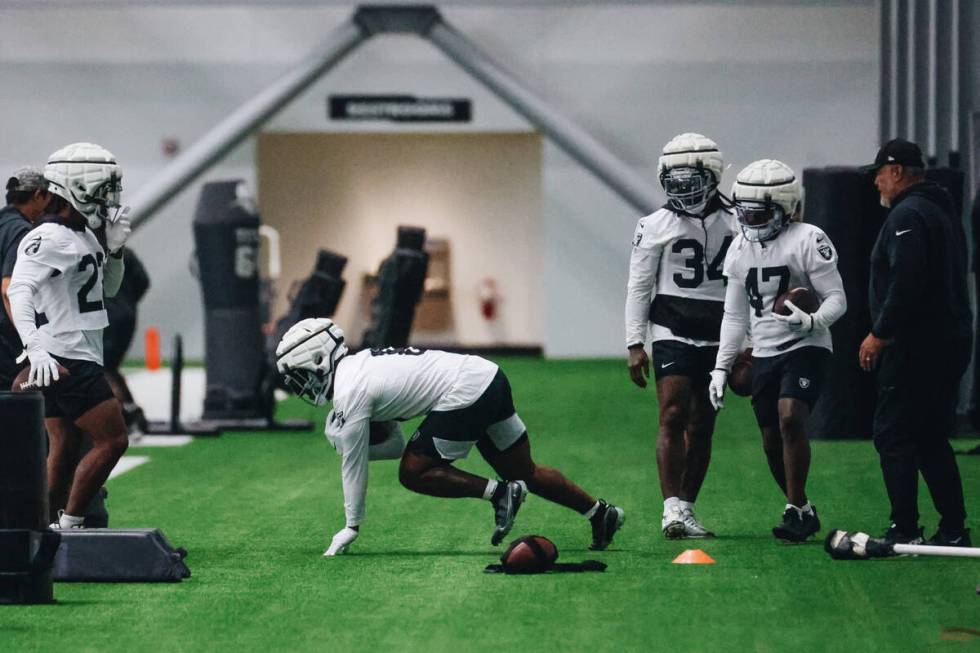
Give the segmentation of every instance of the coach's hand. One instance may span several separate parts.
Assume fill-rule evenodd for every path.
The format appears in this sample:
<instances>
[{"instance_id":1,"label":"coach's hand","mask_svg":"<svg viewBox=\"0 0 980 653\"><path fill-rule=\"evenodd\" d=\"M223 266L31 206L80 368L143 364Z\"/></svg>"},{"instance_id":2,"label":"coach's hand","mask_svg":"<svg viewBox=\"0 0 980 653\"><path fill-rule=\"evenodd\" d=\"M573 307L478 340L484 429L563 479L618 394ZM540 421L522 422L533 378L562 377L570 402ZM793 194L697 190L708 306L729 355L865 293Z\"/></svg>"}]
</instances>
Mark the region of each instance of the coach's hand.
<instances>
[{"instance_id":1,"label":"coach's hand","mask_svg":"<svg viewBox=\"0 0 980 653\"><path fill-rule=\"evenodd\" d=\"M808 333L814 330L814 319L812 314L806 312L796 306L792 301L786 300L783 305L791 311L790 315L782 315L772 311L773 317L787 326L791 332L798 334Z\"/></svg>"},{"instance_id":2,"label":"coach's hand","mask_svg":"<svg viewBox=\"0 0 980 653\"><path fill-rule=\"evenodd\" d=\"M874 370L883 349L892 342L889 340L884 340L879 338L872 333L869 333L862 343L859 352L859 365L865 371L870 372Z\"/></svg>"},{"instance_id":3,"label":"coach's hand","mask_svg":"<svg viewBox=\"0 0 980 653\"><path fill-rule=\"evenodd\" d=\"M647 379L649 376L649 359L642 344L629 346L629 353L628 366L631 379L638 387L643 388L647 387Z\"/></svg>"},{"instance_id":4,"label":"coach's hand","mask_svg":"<svg viewBox=\"0 0 980 653\"><path fill-rule=\"evenodd\" d=\"M31 367L28 379L28 383L37 387L46 387L59 380L58 364L48 352L38 347L27 351L27 354Z\"/></svg>"},{"instance_id":5,"label":"coach's hand","mask_svg":"<svg viewBox=\"0 0 980 653\"><path fill-rule=\"evenodd\" d=\"M354 528L346 527L335 534L333 537L330 545L324 553L323 556L334 556L346 553L348 546L357 539L359 532L355 526Z\"/></svg>"},{"instance_id":6,"label":"coach's hand","mask_svg":"<svg viewBox=\"0 0 980 653\"><path fill-rule=\"evenodd\" d=\"M728 372L720 369L715 369L710 372L710 380L708 390L709 400L716 411L721 410L724 406L723 401Z\"/></svg>"}]
</instances>

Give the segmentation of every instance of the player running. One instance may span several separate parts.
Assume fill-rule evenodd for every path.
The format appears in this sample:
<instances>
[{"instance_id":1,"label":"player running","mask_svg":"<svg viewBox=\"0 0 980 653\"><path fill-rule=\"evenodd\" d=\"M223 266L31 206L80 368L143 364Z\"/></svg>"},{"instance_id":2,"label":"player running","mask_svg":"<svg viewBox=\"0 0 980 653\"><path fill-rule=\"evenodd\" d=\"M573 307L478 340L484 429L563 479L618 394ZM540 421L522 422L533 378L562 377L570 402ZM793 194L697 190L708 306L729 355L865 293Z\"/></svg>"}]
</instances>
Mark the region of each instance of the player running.
<instances>
[{"instance_id":1,"label":"player running","mask_svg":"<svg viewBox=\"0 0 980 653\"><path fill-rule=\"evenodd\" d=\"M112 154L98 145L77 142L52 153L44 170L52 197L38 226L22 238L8 291L13 319L30 363L29 381L44 389L46 425L51 449L47 460L51 511L58 516L51 528L83 528L84 510L129 444L121 410L104 377L102 332L108 323L102 297L116 294L123 275L122 249L131 229L125 212L116 211L110 219L110 209L119 207L122 173ZM80 458L83 430L91 437L93 448ZM104 228L105 249L93 232ZM67 376L59 375L59 364L69 371Z\"/></svg>"},{"instance_id":2,"label":"player running","mask_svg":"<svg viewBox=\"0 0 980 653\"><path fill-rule=\"evenodd\" d=\"M788 499L781 523L772 530L775 537L791 541L802 541L819 530L820 524L815 507L809 502L805 488L810 462L810 449L805 430L806 421L818 397L832 348L829 327L846 312L846 301L834 247L826 234L816 227L796 221L800 208L800 186L791 168L778 161L765 159L752 163L740 172L731 192L741 233L734 241L725 260L724 272L728 279L720 346L709 388L712 405L721 409L727 376L749 326L752 334L752 401L771 473ZM806 313L788 301L789 317L772 312L776 299L791 288L811 288L822 302L814 313Z\"/></svg>"},{"instance_id":3,"label":"player running","mask_svg":"<svg viewBox=\"0 0 980 653\"><path fill-rule=\"evenodd\" d=\"M725 296L725 282L721 267L735 233L735 220L717 189L724 169L722 155L714 141L700 134L684 133L668 142L659 161L660 179L668 199L667 206L639 220L633 239L626 304L626 340L631 380L641 388L646 388L650 363L645 350L648 333L648 323L652 323L652 351L659 409L659 430L656 453L664 505L662 529L667 538L697 538L714 536L695 518L694 505L709 465L715 418L707 393L709 374L715 364Z\"/></svg>"},{"instance_id":4,"label":"player running","mask_svg":"<svg viewBox=\"0 0 980 653\"><path fill-rule=\"evenodd\" d=\"M605 550L626 518L622 509L592 497L555 469L541 466L532 461L528 436L521 418L516 414L507 377L495 364L479 357L412 348L369 349L350 355L341 329L328 318L311 318L300 321L288 330L276 349L277 367L289 390L317 406L332 400L333 407L326 420L326 437L342 457L341 471L347 525L335 535L324 555L342 554L357 537L364 518L369 460L402 458L398 477L405 487L418 493L447 498L476 498L491 501L495 511L495 528L490 542L499 544L511 528L527 490L583 514L592 525L592 549ZM495 481L460 470L451 463L466 456L475 443L484 460L506 481ZM426 416L406 447L397 422L420 416Z\"/></svg>"}]
</instances>

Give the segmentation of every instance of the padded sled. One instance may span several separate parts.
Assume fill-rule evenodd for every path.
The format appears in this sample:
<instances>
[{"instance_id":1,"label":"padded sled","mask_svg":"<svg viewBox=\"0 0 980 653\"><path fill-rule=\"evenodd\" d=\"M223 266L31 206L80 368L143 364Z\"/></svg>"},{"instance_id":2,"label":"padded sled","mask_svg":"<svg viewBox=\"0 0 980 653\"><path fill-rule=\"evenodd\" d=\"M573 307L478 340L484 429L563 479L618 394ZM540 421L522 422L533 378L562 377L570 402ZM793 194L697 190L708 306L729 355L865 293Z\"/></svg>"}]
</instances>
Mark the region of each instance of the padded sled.
<instances>
[{"instance_id":1,"label":"padded sled","mask_svg":"<svg viewBox=\"0 0 980 653\"><path fill-rule=\"evenodd\" d=\"M159 529L82 529L60 531L62 539L54 561L54 582L177 582L190 576L191 572L184 562L186 551L179 548L175 550Z\"/></svg>"}]
</instances>

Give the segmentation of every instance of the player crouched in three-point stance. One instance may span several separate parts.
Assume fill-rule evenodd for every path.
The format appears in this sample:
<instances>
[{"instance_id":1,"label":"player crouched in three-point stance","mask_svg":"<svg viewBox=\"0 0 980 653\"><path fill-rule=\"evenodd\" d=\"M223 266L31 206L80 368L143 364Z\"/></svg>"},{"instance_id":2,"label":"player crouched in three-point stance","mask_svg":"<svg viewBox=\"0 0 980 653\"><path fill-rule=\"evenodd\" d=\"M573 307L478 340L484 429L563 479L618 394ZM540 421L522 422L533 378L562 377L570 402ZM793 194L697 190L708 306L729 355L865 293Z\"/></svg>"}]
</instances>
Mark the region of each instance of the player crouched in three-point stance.
<instances>
[{"instance_id":1,"label":"player crouched in three-point stance","mask_svg":"<svg viewBox=\"0 0 980 653\"><path fill-rule=\"evenodd\" d=\"M754 162L740 172L731 192L741 233L729 249L723 268L728 281L719 351L709 390L713 405L721 409L726 379L749 325L752 333L752 400L770 470L788 500L781 523L772 530L777 538L801 542L821 528L816 511L805 491L811 451L805 431L806 421L819 395L824 374L832 349L829 327L846 312L846 300L833 246L826 234L814 226L792 220L800 211L800 186L792 170L780 161L764 160ZM814 313L806 313L787 300L790 316L774 313L775 301L793 287L811 288L822 303Z\"/></svg>"},{"instance_id":2,"label":"player crouched in three-point stance","mask_svg":"<svg viewBox=\"0 0 980 653\"><path fill-rule=\"evenodd\" d=\"M77 142L52 153L43 172L52 196L40 224L22 239L8 292L14 322L30 363L29 382L44 390L46 423L49 438L48 473L51 511L59 516L52 528L82 528L84 510L128 446L127 433L119 403L114 397L104 377L102 332L108 323L102 297L116 294L123 275L122 248L131 230L125 211L109 211L119 207L122 173L112 154L98 145ZM83 430L91 437L93 448L79 459ZM92 230L103 230L105 248ZM68 376L59 375L59 364L68 371Z\"/></svg>"},{"instance_id":3,"label":"player crouched in three-point stance","mask_svg":"<svg viewBox=\"0 0 980 653\"><path fill-rule=\"evenodd\" d=\"M676 136L665 146L659 164L661 182L668 198L667 206L639 220L633 240L626 305L626 342L629 353L629 371L634 384L645 389L650 366L645 350L648 322L652 322L653 356L659 412L659 432L656 453L664 505L662 529L667 538L694 538L714 536L695 517L694 504L708 469L715 418L707 393L709 374L715 364L725 293L722 265L734 235L734 217L726 207L718 190L724 162L715 142L699 134L687 133Z\"/></svg>"},{"instance_id":4,"label":"player crouched in three-point stance","mask_svg":"<svg viewBox=\"0 0 980 653\"><path fill-rule=\"evenodd\" d=\"M555 469L539 466L532 459L526 430L514 407L509 382L497 365L479 357L412 348L371 349L349 355L342 330L327 318L304 319L289 329L277 347L277 366L288 387L296 394L319 406L332 399L333 407L327 418L326 437L342 457L341 469L347 526L336 534L324 555L342 554L357 537L364 518L369 460L401 457L400 480L405 487L418 493L447 498L481 498L492 502L495 512L495 528L490 542L497 546L509 531L528 490L585 515L592 524L592 549L605 549L624 522L624 510L590 496ZM504 481L489 480L455 468L451 462L466 456L473 444ZM406 447L397 422L422 415L426 416Z\"/></svg>"}]
</instances>

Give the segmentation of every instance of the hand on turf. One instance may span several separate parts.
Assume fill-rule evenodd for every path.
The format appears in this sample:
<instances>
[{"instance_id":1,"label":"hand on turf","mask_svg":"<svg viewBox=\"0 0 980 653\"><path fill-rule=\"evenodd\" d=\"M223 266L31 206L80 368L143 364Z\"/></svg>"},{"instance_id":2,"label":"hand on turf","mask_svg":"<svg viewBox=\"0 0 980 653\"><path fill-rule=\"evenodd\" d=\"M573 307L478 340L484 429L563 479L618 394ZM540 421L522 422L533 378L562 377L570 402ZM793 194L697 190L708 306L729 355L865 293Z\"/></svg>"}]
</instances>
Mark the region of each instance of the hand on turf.
<instances>
[{"instance_id":1,"label":"hand on turf","mask_svg":"<svg viewBox=\"0 0 980 653\"><path fill-rule=\"evenodd\" d=\"M792 301L787 300L784 304L791 312L789 316L779 314L774 312L772 314L776 319L783 323L794 333L808 333L812 331L814 327L814 320L812 314L806 312L795 306Z\"/></svg>"},{"instance_id":2,"label":"hand on turf","mask_svg":"<svg viewBox=\"0 0 980 653\"><path fill-rule=\"evenodd\" d=\"M324 553L323 556L334 556L346 553L349 545L356 540L359 534L358 530L345 526L345 528L335 534L333 537L330 545Z\"/></svg>"},{"instance_id":3,"label":"hand on turf","mask_svg":"<svg viewBox=\"0 0 980 653\"><path fill-rule=\"evenodd\" d=\"M131 226L131 222L128 216L131 207L127 206L118 210L113 218L105 225L106 243L109 252L116 252L123 247L129 237L132 230Z\"/></svg>"},{"instance_id":4,"label":"hand on turf","mask_svg":"<svg viewBox=\"0 0 980 653\"><path fill-rule=\"evenodd\" d=\"M31 367L28 379L28 383L39 388L47 387L60 378L57 363L49 353L39 348L35 348L27 351L27 354Z\"/></svg>"},{"instance_id":5,"label":"hand on turf","mask_svg":"<svg viewBox=\"0 0 980 653\"><path fill-rule=\"evenodd\" d=\"M635 345L628 348L629 353L628 366L631 379L638 387L643 388L647 387L647 379L649 376L649 359L645 351L644 345Z\"/></svg>"},{"instance_id":6,"label":"hand on turf","mask_svg":"<svg viewBox=\"0 0 980 653\"><path fill-rule=\"evenodd\" d=\"M725 370L715 369L710 372L710 380L708 390L709 396L709 400L716 411L721 410L724 406L723 401L728 374Z\"/></svg>"}]
</instances>

